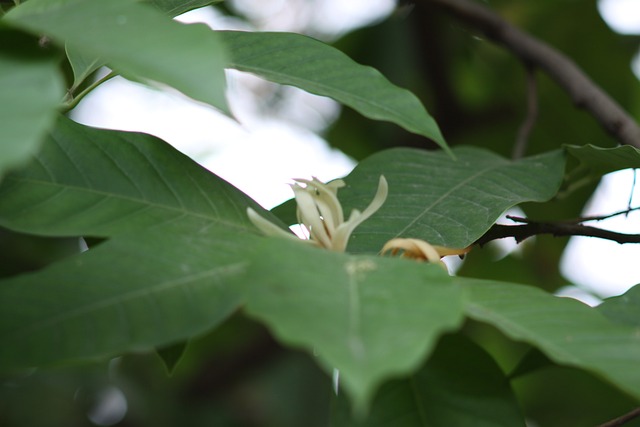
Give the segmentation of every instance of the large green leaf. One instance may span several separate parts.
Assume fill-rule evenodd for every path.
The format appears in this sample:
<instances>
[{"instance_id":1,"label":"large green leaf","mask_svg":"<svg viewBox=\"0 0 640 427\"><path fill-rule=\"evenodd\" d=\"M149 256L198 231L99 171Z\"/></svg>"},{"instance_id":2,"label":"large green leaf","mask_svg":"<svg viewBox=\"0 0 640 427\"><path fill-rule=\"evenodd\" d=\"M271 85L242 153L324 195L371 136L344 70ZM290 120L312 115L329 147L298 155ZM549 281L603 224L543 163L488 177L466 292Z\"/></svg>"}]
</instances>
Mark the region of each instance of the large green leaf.
<instances>
[{"instance_id":1,"label":"large green leaf","mask_svg":"<svg viewBox=\"0 0 640 427\"><path fill-rule=\"evenodd\" d=\"M640 285L637 285L632 288L622 295L606 299L602 304L597 307L600 312L613 321L637 327L640 332Z\"/></svg>"},{"instance_id":2,"label":"large green leaf","mask_svg":"<svg viewBox=\"0 0 640 427\"><path fill-rule=\"evenodd\" d=\"M457 161L441 152L402 148L387 150L373 155L363 160L345 180L347 187L339 192L339 196L347 212L355 208L361 210L367 206L376 190L379 175L383 174L389 182L389 195L385 203L378 212L356 229L350 242L349 250L355 252L378 252L385 242L394 237L420 238L434 244L452 247L466 247L479 238L509 208L525 201L545 201L553 197L561 182L564 171L564 154L559 150L513 162L486 150L470 147L456 147L454 151Z\"/></svg>"},{"instance_id":3,"label":"large green leaf","mask_svg":"<svg viewBox=\"0 0 640 427\"><path fill-rule=\"evenodd\" d=\"M371 412L363 422L353 420L344 396L340 393L332 412L332 427L353 426L371 427L375 426L414 427L440 427L463 426L486 427L503 427L524 426L524 420L508 380L493 359L480 347L463 336L450 335L442 339L424 367L410 378L392 381L382 386L373 403Z\"/></svg>"},{"instance_id":4,"label":"large green leaf","mask_svg":"<svg viewBox=\"0 0 640 427\"><path fill-rule=\"evenodd\" d=\"M35 273L18 276L0 282L0 366L4 368L24 367L109 356L129 351L140 351L186 339L212 328L237 308L241 301L241 290L234 285L236 277L246 269L245 250L257 237L220 227L213 227L204 232L184 234L181 229L167 226L127 236L120 236L82 254L67 259Z\"/></svg>"},{"instance_id":5,"label":"large green leaf","mask_svg":"<svg viewBox=\"0 0 640 427\"><path fill-rule=\"evenodd\" d=\"M228 47L232 58L230 66L239 70L252 73L277 83L295 86L314 94L330 97L372 119L389 121L399 125L410 131L432 139L448 151L448 147L435 121L427 112L417 97L407 90L393 85L376 69L358 64L338 50L321 42L299 34L283 33L223 31L219 33Z\"/></svg>"},{"instance_id":6,"label":"large green leaf","mask_svg":"<svg viewBox=\"0 0 640 427\"><path fill-rule=\"evenodd\" d=\"M161 82L174 87L188 96L226 111L224 68L227 64L226 54L217 34L204 25L185 25L174 21L168 16L151 6L128 0L93 1L89 0L30 0L11 10L4 18L12 24L38 34L45 34L61 44L65 44L90 57L98 57L116 71L136 80Z\"/></svg>"},{"instance_id":7,"label":"large green leaf","mask_svg":"<svg viewBox=\"0 0 640 427\"><path fill-rule=\"evenodd\" d=\"M300 243L268 238L253 254L248 278L247 311L267 324L279 339L288 344L303 347L316 354L324 367L329 371L335 368L339 371L341 384L353 398L356 408L362 411L381 382L393 376L408 374L419 366L442 332L457 327L461 321L461 299L459 289L451 283L451 278L438 266L372 256L355 256L318 249Z\"/></svg>"},{"instance_id":8,"label":"large green leaf","mask_svg":"<svg viewBox=\"0 0 640 427\"><path fill-rule=\"evenodd\" d=\"M524 341L538 348L553 360L559 363L588 370L594 373L640 400L640 370L635 368L640 360L640 331L636 328L612 322L596 310L572 299L553 296L533 287L489 281L459 278L454 280L466 291L466 312L471 318L491 324L513 339Z\"/></svg>"},{"instance_id":9,"label":"large green leaf","mask_svg":"<svg viewBox=\"0 0 640 427\"><path fill-rule=\"evenodd\" d=\"M19 231L49 235L82 235L105 236L173 223L188 232L215 224L221 224L231 229L244 230L252 228L244 212L248 206L261 210L256 203L232 186L209 172L161 140L146 134L95 129L81 125L61 117L42 150L26 168L8 175L0 187L0 225Z\"/></svg>"},{"instance_id":10,"label":"large green leaf","mask_svg":"<svg viewBox=\"0 0 640 427\"><path fill-rule=\"evenodd\" d=\"M57 110L64 94L63 78L58 68L59 59L38 47L37 40L20 33L0 26L0 99L0 177L8 169L26 162L33 153L37 151L49 128L54 124Z\"/></svg>"}]
</instances>

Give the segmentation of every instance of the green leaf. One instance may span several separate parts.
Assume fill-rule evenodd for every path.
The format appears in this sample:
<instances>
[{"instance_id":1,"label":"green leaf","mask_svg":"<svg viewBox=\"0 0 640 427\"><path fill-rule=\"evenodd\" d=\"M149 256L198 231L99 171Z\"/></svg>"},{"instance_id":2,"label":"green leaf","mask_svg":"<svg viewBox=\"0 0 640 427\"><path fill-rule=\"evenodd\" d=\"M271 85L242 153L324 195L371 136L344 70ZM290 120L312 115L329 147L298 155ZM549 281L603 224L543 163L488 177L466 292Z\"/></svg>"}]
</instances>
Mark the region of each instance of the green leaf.
<instances>
[{"instance_id":1,"label":"green leaf","mask_svg":"<svg viewBox=\"0 0 640 427\"><path fill-rule=\"evenodd\" d=\"M281 84L295 86L314 94L330 97L372 119L389 121L403 127L407 130L431 139L440 145L445 151L449 149L435 121L428 113L417 97L407 90L393 85L376 69L356 63L343 53L319 41L299 34L285 33L222 31L220 35L229 48L232 58L230 67L255 74L268 80Z\"/></svg>"},{"instance_id":2,"label":"green leaf","mask_svg":"<svg viewBox=\"0 0 640 427\"><path fill-rule=\"evenodd\" d=\"M68 60L72 68L74 77L74 81L70 91L73 93L88 77L102 66L104 65L102 60L94 55L89 55L85 54L73 47L67 45L65 48Z\"/></svg>"},{"instance_id":3,"label":"green leaf","mask_svg":"<svg viewBox=\"0 0 640 427\"><path fill-rule=\"evenodd\" d=\"M552 361L542 352L536 348L531 348L522 358L509 374L509 378L512 379L520 377L540 370L553 365Z\"/></svg>"},{"instance_id":4,"label":"green leaf","mask_svg":"<svg viewBox=\"0 0 640 427\"><path fill-rule=\"evenodd\" d=\"M270 210L270 212L284 223L289 225L296 224L298 220L296 212L297 212L297 205L296 200L292 198L275 207Z\"/></svg>"},{"instance_id":5,"label":"green leaf","mask_svg":"<svg viewBox=\"0 0 640 427\"><path fill-rule=\"evenodd\" d=\"M356 209L362 210L372 199L380 175L384 175L389 183L389 195L381 209L356 229L349 244L349 250L353 252L378 252L387 241L396 237L418 238L434 244L457 248L466 247L482 236L508 208L526 201L546 201L554 196L561 183L564 171L564 154L559 150L513 162L484 149L469 147L456 147L453 151L458 160L453 160L442 152L400 148L383 151L364 159L345 180L347 187L338 193L346 212Z\"/></svg>"},{"instance_id":6,"label":"green leaf","mask_svg":"<svg viewBox=\"0 0 640 427\"><path fill-rule=\"evenodd\" d=\"M78 256L71 257L35 273L18 276L0 282L0 366L5 369L107 357L131 351L146 351L203 333L218 324L236 309L241 302L241 293L236 281L246 268L245 251L258 237L220 227L211 227L205 232L184 234L181 229L166 226L161 228L115 238Z\"/></svg>"},{"instance_id":7,"label":"green leaf","mask_svg":"<svg viewBox=\"0 0 640 427\"><path fill-rule=\"evenodd\" d=\"M199 8L223 1L224 0L143 0L155 6L172 17L180 15L191 10Z\"/></svg>"},{"instance_id":8,"label":"green leaf","mask_svg":"<svg viewBox=\"0 0 640 427\"><path fill-rule=\"evenodd\" d=\"M424 367L410 378L389 382L383 386L374 401L371 412L364 422L352 421L345 398L340 394L332 413L332 427L361 426L427 427L464 426L484 427L513 426L524 426L524 420L515 397L507 379L494 360L482 348L463 336L444 336Z\"/></svg>"},{"instance_id":9,"label":"green leaf","mask_svg":"<svg viewBox=\"0 0 640 427\"><path fill-rule=\"evenodd\" d=\"M258 205L234 187L207 171L192 160L157 138L145 134L95 129L81 125L61 117L42 150L26 168L8 175L0 187L0 225L19 231L48 235L72 235L107 236L172 223L188 232L217 224L240 231L254 230L246 215L247 206L262 211Z\"/></svg>"},{"instance_id":10,"label":"green leaf","mask_svg":"<svg viewBox=\"0 0 640 427\"><path fill-rule=\"evenodd\" d=\"M157 349L156 352L159 357L162 361L164 365L168 375L171 375L182 358L188 346L188 341L180 341L180 342L172 344L167 345Z\"/></svg>"},{"instance_id":11,"label":"green leaf","mask_svg":"<svg viewBox=\"0 0 640 427\"><path fill-rule=\"evenodd\" d=\"M640 168L640 150L631 146L623 146L612 148L605 148L592 145L576 146L567 144L564 148L569 154L579 160L581 164L589 169L591 173L600 176L614 171L631 168Z\"/></svg>"},{"instance_id":12,"label":"green leaf","mask_svg":"<svg viewBox=\"0 0 640 427\"><path fill-rule=\"evenodd\" d=\"M570 194L583 187L589 185L595 185L600 178L605 174L619 170L631 168L640 168L640 150L630 146L623 146L612 148L606 148L589 145L580 146L566 145L563 147L571 157L575 158L578 162L577 166L571 169L565 178L562 189L559 193L559 196L564 198Z\"/></svg>"},{"instance_id":13,"label":"green leaf","mask_svg":"<svg viewBox=\"0 0 640 427\"><path fill-rule=\"evenodd\" d=\"M615 322L637 327L640 327L640 285L636 285L630 289L624 294L619 296L606 299L602 304L597 307L597 310L610 319Z\"/></svg>"},{"instance_id":14,"label":"green leaf","mask_svg":"<svg viewBox=\"0 0 640 427\"><path fill-rule=\"evenodd\" d=\"M89 58L100 57L111 68L129 78L146 82L153 81L170 85L191 98L208 103L226 112L224 68L227 64L226 54L217 34L203 24L189 25L178 23L153 7L128 0L93 1L89 0L30 0L11 10L5 17L9 23L38 34L44 34L61 44L67 45Z\"/></svg>"},{"instance_id":15,"label":"green leaf","mask_svg":"<svg viewBox=\"0 0 640 427\"><path fill-rule=\"evenodd\" d=\"M32 154L38 150L48 130L54 124L57 110L64 94L63 78L58 67L59 58L40 48L36 39L0 26L0 99L0 178L9 169L26 163Z\"/></svg>"},{"instance_id":16,"label":"green leaf","mask_svg":"<svg viewBox=\"0 0 640 427\"><path fill-rule=\"evenodd\" d=\"M640 399L640 370L629 368L637 365L640 355L640 331L636 328L613 323L596 310L572 299L552 296L536 288L520 285L470 279L456 278L454 281L462 286L466 293L466 312L471 318L491 324L513 339L524 341L538 348L551 359L558 363L587 370L597 375L633 396Z\"/></svg>"},{"instance_id":17,"label":"green leaf","mask_svg":"<svg viewBox=\"0 0 640 427\"><path fill-rule=\"evenodd\" d=\"M246 308L248 313L264 321L284 343L305 348L314 353L327 371L339 370L341 384L353 398L357 410L365 410L369 400L381 382L393 376L405 375L418 368L442 332L456 328L461 322L461 300L459 290L451 284L451 279L439 266L379 257L355 256L318 249L305 244L276 239L267 239L252 255L252 261L249 271Z\"/></svg>"},{"instance_id":18,"label":"green leaf","mask_svg":"<svg viewBox=\"0 0 640 427\"><path fill-rule=\"evenodd\" d=\"M83 81L95 71L104 65L104 61L92 53L86 54L81 53L75 48L66 45L66 53L74 74L74 82L71 91L72 91L81 85ZM147 0L147 2L156 7L165 13L172 17L176 16L197 8L221 1L222 0L186 0Z\"/></svg>"}]
</instances>

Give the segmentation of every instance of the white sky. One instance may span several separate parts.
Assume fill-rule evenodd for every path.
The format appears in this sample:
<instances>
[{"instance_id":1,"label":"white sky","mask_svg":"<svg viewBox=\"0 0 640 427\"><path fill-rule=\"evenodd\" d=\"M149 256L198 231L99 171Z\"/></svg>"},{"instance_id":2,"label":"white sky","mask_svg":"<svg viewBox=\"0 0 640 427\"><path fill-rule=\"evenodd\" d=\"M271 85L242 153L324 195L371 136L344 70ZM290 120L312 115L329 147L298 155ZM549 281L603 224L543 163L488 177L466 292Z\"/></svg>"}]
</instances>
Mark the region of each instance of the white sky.
<instances>
[{"instance_id":1,"label":"white sky","mask_svg":"<svg viewBox=\"0 0 640 427\"><path fill-rule=\"evenodd\" d=\"M317 134L340 113L340 106L332 100L312 95L294 88L281 88L244 73L233 71L228 73L229 81L228 99L237 121L224 116L212 108L194 102L177 93L154 90L117 78L107 82L86 98L74 112L74 119L89 125L116 129L142 131L160 137L253 197L266 208L270 208L293 196L288 184L294 178L315 176L325 181L348 174L355 165L353 160L333 149ZM395 6L395 0L237 0L231 5L253 16L255 30L304 31L329 40L352 27L374 22L389 14ZM623 245L592 238L572 238L562 262L563 274L581 288L567 287L561 294L574 296L582 294L580 288L604 296L619 294L640 281L640 269L634 267L640 256L640 245ZM627 207L631 188L630 170L606 178L584 215L610 213ZM640 0L602 0L597 4L603 16L612 28L620 32L640 34ZM249 25L236 19L222 17L211 9L189 13L180 19L190 22L203 20L219 29L250 29ZM619 217L596 225L631 233L640 233L640 211L628 217ZM266 116L256 93L267 97L280 89L284 108ZM640 205L640 191L636 188L635 205Z\"/></svg>"},{"instance_id":2,"label":"white sky","mask_svg":"<svg viewBox=\"0 0 640 427\"><path fill-rule=\"evenodd\" d=\"M574 237L570 240L562 260L561 266L565 275L573 281L601 296L610 296L623 293L629 288L640 283L640 269L637 264L640 259L640 245L634 244L623 245L607 240L584 237ZM640 206L640 172L638 173L636 185L633 189L633 170L623 170L606 176L583 212L583 216L596 216L613 213L627 209L630 197L633 191L632 207ZM640 234L640 211L634 211L627 216L621 215L609 219L587 224L596 227L627 233Z\"/></svg>"},{"instance_id":3,"label":"white sky","mask_svg":"<svg viewBox=\"0 0 640 427\"><path fill-rule=\"evenodd\" d=\"M598 5L599 12L607 24L615 31L621 34L640 34L640 0L599 0Z\"/></svg>"}]
</instances>

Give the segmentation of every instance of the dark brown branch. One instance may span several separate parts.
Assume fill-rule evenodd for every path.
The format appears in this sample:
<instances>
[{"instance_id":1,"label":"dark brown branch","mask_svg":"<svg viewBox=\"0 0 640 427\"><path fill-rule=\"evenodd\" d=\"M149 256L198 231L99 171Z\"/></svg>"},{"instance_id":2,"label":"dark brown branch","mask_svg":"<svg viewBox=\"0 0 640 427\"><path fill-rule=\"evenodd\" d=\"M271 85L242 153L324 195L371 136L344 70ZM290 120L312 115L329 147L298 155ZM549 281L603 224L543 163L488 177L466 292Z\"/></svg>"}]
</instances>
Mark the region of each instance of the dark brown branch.
<instances>
[{"instance_id":1,"label":"dark brown branch","mask_svg":"<svg viewBox=\"0 0 640 427\"><path fill-rule=\"evenodd\" d=\"M585 225L563 222L539 222L526 220L526 223L518 225L509 225L495 224L479 239L474 243L481 246L493 240L512 237L519 243L532 236L546 234L550 234L556 237L567 236L579 236L594 237L614 241L620 244L631 243L640 243L640 234L628 234L615 232Z\"/></svg>"},{"instance_id":2,"label":"dark brown branch","mask_svg":"<svg viewBox=\"0 0 640 427\"><path fill-rule=\"evenodd\" d=\"M487 37L495 42L504 46L524 61L546 71L569 95L577 107L585 109L591 113L609 133L621 143L640 148L640 127L629 114L613 100L588 77L573 61L555 49L513 26L487 8L477 3L467 0L428 0L448 11L456 17L483 32Z\"/></svg>"},{"instance_id":3,"label":"dark brown branch","mask_svg":"<svg viewBox=\"0 0 640 427\"><path fill-rule=\"evenodd\" d=\"M511 157L515 160L522 158L525 154L531 132L533 131L538 115L538 104L537 85L535 73L535 68L529 64L525 64L527 74L527 110L525 119L519 130L513 152Z\"/></svg>"},{"instance_id":4,"label":"dark brown branch","mask_svg":"<svg viewBox=\"0 0 640 427\"><path fill-rule=\"evenodd\" d=\"M621 426L634 419L640 417L640 408L637 408L620 417L604 423L599 425L598 427L616 427Z\"/></svg>"}]
</instances>

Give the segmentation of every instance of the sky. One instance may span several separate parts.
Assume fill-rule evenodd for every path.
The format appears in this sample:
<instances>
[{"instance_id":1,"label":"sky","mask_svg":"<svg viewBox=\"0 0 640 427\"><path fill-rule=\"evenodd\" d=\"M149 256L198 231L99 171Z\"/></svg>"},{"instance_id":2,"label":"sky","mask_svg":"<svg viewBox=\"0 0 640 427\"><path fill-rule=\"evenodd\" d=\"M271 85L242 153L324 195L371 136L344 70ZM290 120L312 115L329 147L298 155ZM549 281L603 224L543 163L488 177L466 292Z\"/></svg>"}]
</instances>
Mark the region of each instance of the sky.
<instances>
[{"instance_id":1,"label":"sky","mask_svg":"<svg viewBox=\"0 0 640 427\"><path fill-rule=\"evenodd\" d=\"M288 185L295 178L309 178L313 176L325 181L347 175L355 165L353 159L330 147L318 134L340 114L341 106L330 99L312 95L292 87L281 87L245 73L232 70L227 73L229 83L228 100L236 120L226 117L210 107L196 103L174 91L161 91L116 78L105 83L87 97L73 113L74 120L93 126L146 132L160 137L251 196L268 209L290 198L292 193ZM178 18L185 22L203 21L218 29L266 30L305 32L325 40L331 40L356 27L375 23L391 13L396 5L394 0L256 0L235 0L228 3L251 18L253 24L223 16L211 9L191 12ZM561 294L579 298L590 304L598 303L589 293L602 297L620 294L640 281L640 270L634 267L640 256L640 246L624 245L592 238L572 237L562 261L563 274L576 285L562 289ZM632 190L634 206L640 205L640 176L636 188L632 189L633 175L630 170L606 176L585 211L585 215L608 213L627 208ZM602 0L597 4L602 15L612 30L626 34L640 34L640 0ZM627 233L640 233L640 212L634 212L627 217L620 216L595 225ZM281 100L276 108L266 109L260 100L275 95ZM640 77L640 55L633 65Z\"/></svg>"}]
</instances>

